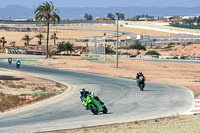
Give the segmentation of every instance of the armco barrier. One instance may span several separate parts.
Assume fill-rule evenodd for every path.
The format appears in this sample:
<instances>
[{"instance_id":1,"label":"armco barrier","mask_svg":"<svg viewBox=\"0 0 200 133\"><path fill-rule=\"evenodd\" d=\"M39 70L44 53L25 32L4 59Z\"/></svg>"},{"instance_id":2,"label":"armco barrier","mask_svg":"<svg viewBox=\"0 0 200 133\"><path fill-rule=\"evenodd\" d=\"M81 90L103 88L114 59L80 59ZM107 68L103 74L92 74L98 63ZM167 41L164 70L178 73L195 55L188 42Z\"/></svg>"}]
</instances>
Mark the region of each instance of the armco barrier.
<instances>
[{"instance_id":1,"label":"armco barrier","mask_svg":"<svg viewBox=\"0 0 200 133\"><path fill-rule=\"evenodd\" d=\"M15 50L16 49L6 49L5 52L6 50L6 54L23 54L36 55L46 55L46 52L42 52L32 51L27 51L19 49Z\"/></svg>"},{"instance_id":2,"label":"armco barrier","mask_svg":"<svg viewBox=\"0 0 200 133\"><path fill-rule=\"evenodd\" d=\"M137 55L136 58L151 59L180 59L195 60L200 60L200 57L198 56L165 56L151 55Z\"/></svg>"}]
</instances>

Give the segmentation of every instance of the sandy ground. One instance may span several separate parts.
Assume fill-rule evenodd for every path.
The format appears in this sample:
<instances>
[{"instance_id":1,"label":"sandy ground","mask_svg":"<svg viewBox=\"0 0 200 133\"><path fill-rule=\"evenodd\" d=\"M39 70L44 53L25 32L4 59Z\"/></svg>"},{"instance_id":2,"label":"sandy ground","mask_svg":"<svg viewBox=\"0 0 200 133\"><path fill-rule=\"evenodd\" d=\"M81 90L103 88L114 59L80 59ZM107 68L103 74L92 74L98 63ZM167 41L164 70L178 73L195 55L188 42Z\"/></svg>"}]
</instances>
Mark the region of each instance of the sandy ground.
<instances>
[{"instance_id":1,"label":"sandy ground","mask_svg":"<svg viewBox=\"0 0 200 133\"><path fill-rule=\"evenodd\" d=\"M158 52L163 56L178 56L176 55L181 56L200 56L200 50L199 52L200 46L199 44L191 44L189 45L184 45L186 46L182 45L172 45L174 46L170 49L163 49L165 48L161 49L153 49L151 50L156 50ZM167 47L165 46L167 45L163 46L163 47Z\"/></svg>"},{"instance_id":2,"label":"sandy ground","mask_svg":"<svg viewBox=\"0 0 200 133\"><path fill-rule=\"evenodd\" d=\"M23 106L35 102L45 99L54 95L62 93L63 91L67 89L67 87L61 84L48 80L46 80L38 78L23 74L10 71L4 69L0 69L0 112L4 112L8 110Z\"/></svg>"},{"instance_id":3,"label":"sandy ground","mask_svg":"<svg viewBox=\"0 0 200 133\"><path fill-rule=\"evenodd\" d=\"M89 36L103 36L105 32L103 31L98 32L94 31L85 31L85 29L90 30L88 29L107 30L112 30L116 31L116 26L114 26L90 25L84 26L86 25L82 26L63 26L51 27L50 30L50 37L55 31L56 33L58 38L65 38L84 39L88 39ZM39 40L35 37L40 32L18 32L10 31L0 30L0 37L2 37L4 36L7 42L5 45L8 46L10 46L10 44L13 40L14 41L16 42L16 46L24 46L24 41L20 39L22 39L25 35L28 35L33 38L30 42L31 45L38 45L37 41ZM119 31L123 32L124 31L128 32L132 32L135 34L125 35L124 35L118 39L124 39L128 37L126 36L132 36L137 34L150 35L154 36L159 35L165 36L166 35L172 35L168 33L154 31L150 30L139 29L133 28L119 27ZM86 44L87 43L71 41L72 42L76 45L80 45L85 46ZM106 33L107 39L110 36L115 35L111 33ZM42 40L43 44L41 45L45 45L46 44L46 40ZM53 40L50 40L50 45L53 45ZM46 38L46 33L42 32L42 33ZM64 40L58 40L55 42L61 42ZM66 30L60 30L62 29L68 29ZM29 28L31 27L26 27ZM44 28L46 27L41 27ZM73 30L76 29L78 30Z\"/></svg>"},{"instance_id":4,"label":"sandy ground","mask_svg":"<svg viewBox=\"0 0 200 133\"><path fill-rule=\"evenodd\" d=\"M150 50L156 51L162 55L160 56L200 56L200 50L199 52L200 46L199 44L192 44L188 45L172 45L172 47L170 48L164 48L168 46L167 45L163 45L159 47L158 46L154 46L153 48L148 47L146 51L141 50L139 51L141 55L145 55L146 52ZM119 49L119 52L122 53L128 53L132 55L137 55L137 50L127 50Z\"/></svg>"},{"instance_id":5,"label":"sandy ground","mask_svg":"<svg viewBox=\"0 0 200 133\"><path fill-rule=\"evenodd\" d=\"M169 118L165 118L153 120L137 122L134 122L122 124L118 124L103 126L87 128L76 129L72 130L59 131L49 132L47 133L199 133L200 129L199 123L200 119L200 115L194 115L192 116L176 116Z\"/></svg>"}]
</instances>

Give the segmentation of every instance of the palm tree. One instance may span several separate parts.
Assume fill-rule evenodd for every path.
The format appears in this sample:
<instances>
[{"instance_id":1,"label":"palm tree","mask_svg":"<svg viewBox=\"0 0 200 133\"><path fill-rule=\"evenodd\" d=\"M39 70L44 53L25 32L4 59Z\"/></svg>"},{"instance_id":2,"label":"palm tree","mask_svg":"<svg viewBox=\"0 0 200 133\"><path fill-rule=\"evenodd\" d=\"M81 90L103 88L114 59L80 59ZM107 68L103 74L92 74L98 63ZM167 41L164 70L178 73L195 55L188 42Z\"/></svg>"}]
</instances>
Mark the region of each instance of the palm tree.
<instances>
[{"instance_id":1,"label":"palm tree","mask_svg":"<svg viewBox=\"0 0 200 133\"><path fill-rule=\"evenodd\" d=\"M3 37L0 39L0 43L4 44L2 46L4 47L7 42L5 39L5 37Z\"/></svg>"},{"instance_id":2,"label":"palm tree","mask_svg":"<svg viewBox=\"0 0 200 133\"><path fill-rule=\"evenodd\" d=\"M58 38L56 35L55 31L54 34L51 35L51 39L55 40L54 41L54 45L56 45L56 41Z\"/></svg>"},{"instance_id":3,"label":"palm tree","mask_svg":"<svg viewBox=\"0 0 200 133\"><path fill-rule=\"evenodd\" d=\"M33 39L33 38L28 35L25 35L21 40L25 41L24 44L26 46L28 46L30 41Z\"/></svg>"},{"instance_id":4,"label":"palm tree","mask_svg":"<svg viewBox=\"0 0 200 133\"><path fill-rule=\"evenodd\" d=\"M48 50L49 34L49 25L52 21L54 24L57 20L58 24L60 22L60 18L57 14L56 12L60 11L58 9L54 9L54 6L52 2L46 2L48 1L44 2L43 1L42 5L39 5L34 12L35 16L35 19L37 23L40 22L44 22L46 24L47 28L47 50L46 54L48 59Z\"/></svg>"},{"instance_id":5,"label":"palm tree","mask_svg":"<svg viewBox=\"0 0 200 133\"><path fill-rule=\"evenodd\" d=\"M42 43L42 38L44 38L43 34L40 33L35 36L36 37L40 40L38 40L38 44L41 45Z\"/></svg>"}]
</instances>

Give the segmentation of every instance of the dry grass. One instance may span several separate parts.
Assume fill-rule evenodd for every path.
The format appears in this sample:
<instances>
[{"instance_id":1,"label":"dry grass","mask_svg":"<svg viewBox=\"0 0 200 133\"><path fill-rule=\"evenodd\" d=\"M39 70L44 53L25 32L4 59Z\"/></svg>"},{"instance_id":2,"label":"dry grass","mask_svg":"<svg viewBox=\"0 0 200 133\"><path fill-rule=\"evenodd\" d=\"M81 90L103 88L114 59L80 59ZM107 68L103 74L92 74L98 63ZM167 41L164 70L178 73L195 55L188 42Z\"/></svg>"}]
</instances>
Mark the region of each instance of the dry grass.
<instances>
[{"instance_id":1,"label":"dry grass","mask_svg":"<svg viewBox=\"0 0 200 133\"><path fill-rule=\"evenodd\" d=\"M17 95L13 95L0 93L0 112L4 112L9 110L12 109L19 107L24 106L28 104L31 104L36 102L41 101L50 97L54 96L54 94L39 95L31 97L32 98L28 97L28 99L26 96L20 95L22 96Z\"/></svg>"},{"instance_id":2,"label":"dry grass","mask_svg":"<svg viewBox=\"0 0 200 133\"><path fill-rule=\"evenodd\" d=\"M28 104L30 104L46 99L55 95L63 92L67 87L63 85L52 81L35 78L31 76L23 75L15 73L9 72L6 70L0 70L1 73L0 78L0 112L4 112L12 109L24 106Z\"/></svg>"}]
</instances>

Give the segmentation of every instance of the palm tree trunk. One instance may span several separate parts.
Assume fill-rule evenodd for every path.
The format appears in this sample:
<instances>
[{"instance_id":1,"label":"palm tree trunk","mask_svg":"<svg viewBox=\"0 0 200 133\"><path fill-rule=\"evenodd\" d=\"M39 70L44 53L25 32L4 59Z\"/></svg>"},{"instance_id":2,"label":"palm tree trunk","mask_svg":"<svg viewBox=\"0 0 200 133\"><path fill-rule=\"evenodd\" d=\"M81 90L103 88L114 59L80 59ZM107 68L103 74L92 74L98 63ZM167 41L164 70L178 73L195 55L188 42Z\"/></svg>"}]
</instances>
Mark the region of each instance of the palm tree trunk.
<instances>
[{"instance_id":1,"label":"palm tree trunk","mask_svg":"<svg viewBox=\"0 0 200 133\"><path fill-rule=\"evenodd\" d=\"M47 44L46 57L46 58L50 57L48 55L48 47L49 35L49 20L47 23Z\"/></svg>"},{"instance_id":2,"label":"palm tree trunk","mask_svg":"<svg viewBox=\"0 0 200 133\"><path fill-rule=\"evenodd\" d=\"M39 45L43 44L42 43L41 44L42 40L40 37L39 41Z\"/></svg>"}]
</instances>

